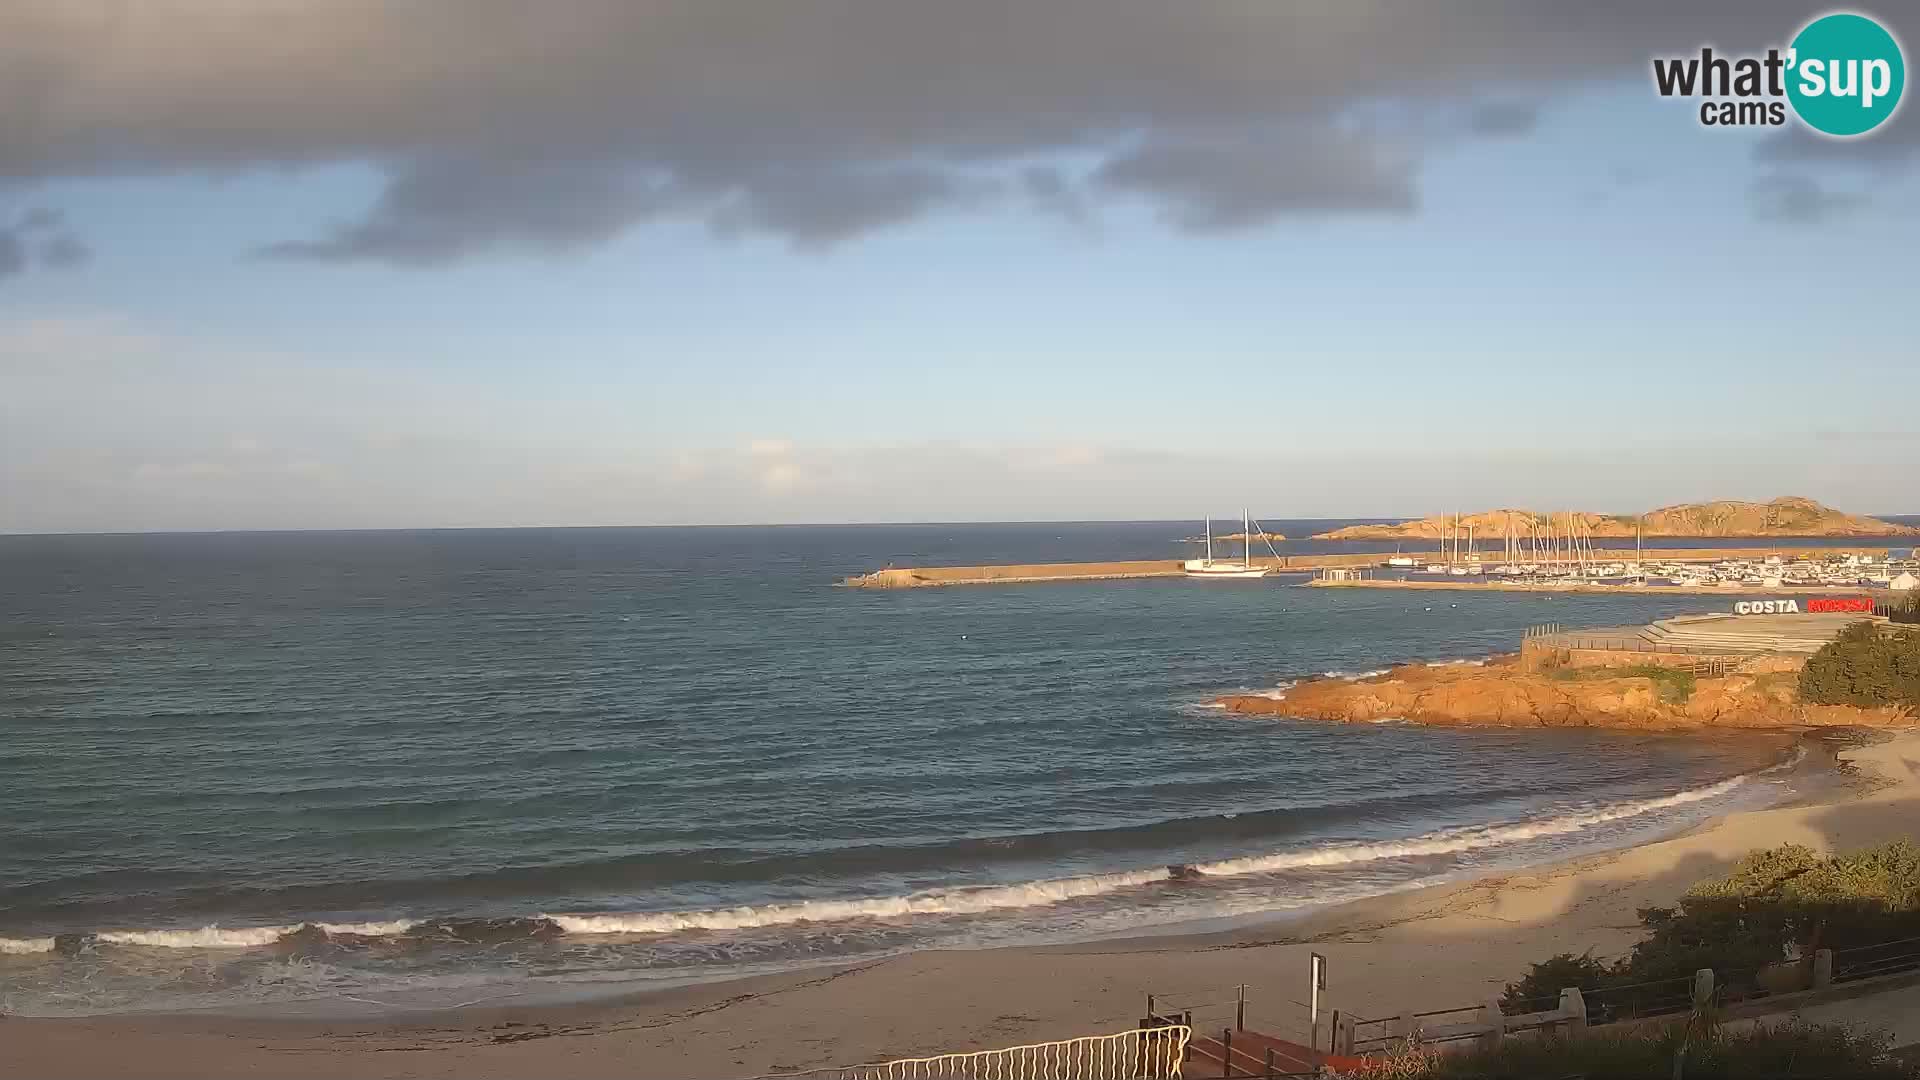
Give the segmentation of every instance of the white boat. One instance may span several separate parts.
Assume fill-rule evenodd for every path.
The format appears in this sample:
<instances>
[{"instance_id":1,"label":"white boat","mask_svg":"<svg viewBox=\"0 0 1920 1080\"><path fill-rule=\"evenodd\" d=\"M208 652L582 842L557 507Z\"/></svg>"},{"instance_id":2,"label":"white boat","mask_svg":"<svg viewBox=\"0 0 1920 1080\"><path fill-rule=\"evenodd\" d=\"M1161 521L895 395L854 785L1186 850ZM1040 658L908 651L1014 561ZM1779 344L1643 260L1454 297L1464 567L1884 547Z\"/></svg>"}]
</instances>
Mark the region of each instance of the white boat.
<instances>
[{"instance_id":1,"label":"white boat","mask_svg":"<svg viewBox=\"0 0 1920 1080\"><path fill-rule=\"evenodd\" d=\"M1249 514L1244 516L1243 535L1245 542L1245 553L1241 562L1214 560L1211 530L1211 518L1207 519L1206 538L1206 556L1201 559L1192 559L1184 561L1183 568L1185 576L1194 578L1223 579L1264 578L1274 568L1254 566L1251 562L1251 519Z\"/></svg>"}]
</instances>

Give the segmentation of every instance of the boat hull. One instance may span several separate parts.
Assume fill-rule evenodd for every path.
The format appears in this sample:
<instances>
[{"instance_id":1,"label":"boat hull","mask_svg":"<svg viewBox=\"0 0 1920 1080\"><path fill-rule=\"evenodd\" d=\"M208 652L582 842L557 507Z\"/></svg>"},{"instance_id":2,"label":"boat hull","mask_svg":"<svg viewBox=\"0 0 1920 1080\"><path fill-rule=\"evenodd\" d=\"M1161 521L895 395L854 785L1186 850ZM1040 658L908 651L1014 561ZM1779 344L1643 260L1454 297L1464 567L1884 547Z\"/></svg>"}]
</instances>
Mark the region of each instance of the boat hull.
<instances>
[{"instance_id":1,"label":"boat hull","mask_svg":"<svg viewBox=\"0 0 1920 1080\"><path fill-rule=\"evenodd\" d=\"M1227 566L1222 565L1206 566L1198 566L1190 563L1183 568L1184 576L1199 579L1251 579L1262 578L1271 573L1273 568L1267 567Z\"/></svg>"}]
</instances>

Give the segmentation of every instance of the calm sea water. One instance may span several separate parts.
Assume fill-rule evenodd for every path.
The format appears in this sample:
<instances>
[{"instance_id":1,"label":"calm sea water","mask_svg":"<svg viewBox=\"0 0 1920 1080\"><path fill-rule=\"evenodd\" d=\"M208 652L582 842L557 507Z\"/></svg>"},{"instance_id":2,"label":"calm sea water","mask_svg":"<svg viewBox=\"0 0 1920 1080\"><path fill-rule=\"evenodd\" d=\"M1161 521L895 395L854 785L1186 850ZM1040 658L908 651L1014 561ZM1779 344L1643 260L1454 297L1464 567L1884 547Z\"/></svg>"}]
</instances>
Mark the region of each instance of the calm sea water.
<instances>
[{"instance_id":1,"label":"calm sea water","mask_svg":"<svg viewBox=\"0 0 1920 1080\"><path fill-rule=\"evenodd\" d=\"M1356 728L1234 717L1203 706L1216 693L1415 658L1443 661L1511 647L1530 623L1615 624L1701 609L1701 597L1410 594L1177 580L874 592L832 588L839 576L885 565L1160 557L1192 524L1126 523L33 537L0 538L0 1009L39 1015L325 999L440 1003L728 974L897 951L1081 938L1293 909L1634 840L1783 792L1778 740L1569 732L1437 731L1388 724ZM1172 863L1200 865L1199 880L1170 880ZM1330 524L1268 523L1296 535Z\"/></svg>"}]
</instances>

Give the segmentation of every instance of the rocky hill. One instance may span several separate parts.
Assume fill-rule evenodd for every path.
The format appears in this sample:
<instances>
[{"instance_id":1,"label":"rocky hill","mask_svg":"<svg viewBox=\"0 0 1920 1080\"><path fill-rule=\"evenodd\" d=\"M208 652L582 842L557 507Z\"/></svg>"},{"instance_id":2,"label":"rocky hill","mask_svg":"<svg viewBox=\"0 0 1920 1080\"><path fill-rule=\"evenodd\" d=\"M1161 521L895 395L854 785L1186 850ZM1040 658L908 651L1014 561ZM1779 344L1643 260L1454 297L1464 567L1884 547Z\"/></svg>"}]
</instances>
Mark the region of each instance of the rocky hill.
<instances>
[{"instance_id":1,"label":"rocky hill","mask_svg":"<svg viewBox=\"0 0 1920 1080\"><path fill-rule=\"evenodd\" d=\"M1554 674L1524 670L1512 657L1501 657L1473 665L1404 665L1379 676L1361 679L1326 678L1302 682L1277 693L1225 696L1216 703L1231 711L1346 723L1402 722L1434 726L1597 727L1669 730L1717 728L1796 729L1815 727L1906 727L1916 723L1912 710L1897 706L1872 708L1799 704L1792 676L1740 675L1685 680L1683 692L1671 682L1630 671L1587 669Z\"/></svg>"},{"instance_id":2,"label":"rocky hill","mask_svg":"<svg viewBox=\"0 0 1920 1080\"><path fill-rule=\"evenodd\" d=\"M1920 535L1920 529L1838 511L1810 499L1788 496L1765 502L1720 501L1663 507L1640 515L1609 515L1586 512L1552 512L1551 519L1554 534L1561 537L1570 528L1595 538L1634 538L1637 524L1647 537L1855 537ZM1515 509L1500 509L1458 517L1458 526L1463 534L1470 528L1476 539L1502 540L1510 534L1522 537L1545 533L1549 517L1545 513ZM1453 515L1439 515L1393 525L1356 525L1320 534L1313 539L1367 540L1442 539L1455 522Z\"/></svg>"}]
</instances>

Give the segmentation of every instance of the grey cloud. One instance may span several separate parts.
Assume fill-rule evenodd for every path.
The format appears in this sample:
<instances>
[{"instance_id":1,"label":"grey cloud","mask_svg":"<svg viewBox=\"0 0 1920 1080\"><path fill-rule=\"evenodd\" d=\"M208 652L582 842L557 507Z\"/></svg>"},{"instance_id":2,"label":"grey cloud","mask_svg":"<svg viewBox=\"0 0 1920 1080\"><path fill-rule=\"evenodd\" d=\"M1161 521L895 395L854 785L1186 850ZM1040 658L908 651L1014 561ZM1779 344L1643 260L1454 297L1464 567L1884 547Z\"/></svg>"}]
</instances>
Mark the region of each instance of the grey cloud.
<instances>
[{"instance_id":1,"label":"grey cloud","mask_svg":"<svg viewBox=\"0 0 1920 1080\"><path fill-rule=\"evenodd\" d=\"M1081 187L1057 168L1042 166L1030 166L1020 172L1020 188L1030 205L1041 212L1059 217L1076 225L1087 225L1091 219L1091 213Z\"/></svg>"},{"instance_id":2,"label":"grey cloud","mask_svg":"<svg viewBox=\"0 0 1920 1080\"><path fill-rule=\"evenodd\" d=\"M11 230L0 228L0 278L5 278L22 272L27 266L25 248L16 235Z\"/></svg>"},{"instance_id":3,"label":"grey cloud","mask_svg":"<svg viewBox=\"0 0 1920 1080\"><path fill-rule=\"evenodd\" d=\"M786 171L755 177L743 185L738 195L712 216L713 223L720 228L760 229L786 235L797 247L823 247L866 231L902 222L937 208L955 206L988 195L994 186L953 172L926 168L896 168L881 170L814 169Z\"/></svg>"},{"instance_id":4,"label":"grey cloud","mask_svg":"<svg viewBox=\"0 0 1920 1080\"><path fill-rule=\"evenodd\" d=\"M1764 162L1814 164L1821 163L1846 164L1885 168L1899 166L1920 157L1920 123L1911 106L1906 106L1891 120L1869 136L1843 139L1822 136L1798 124L1761 142L1755 149L1755 157Z\"/></svg>"},{"instance_id":5,"label":"grey cloud","mask_svg":"<svg viewBox=\"0 0 1920 1080\"><path fill-rule=\"evenodd\" d=\"M78 267L91 259L91 250L75 235L68 231L61 231L42 241L39 252L41 266L56 269L66 269Z\"/></svg>"},{"instance_id":6,"label":"grey cloud","mask_svg":"<svg viewBox=\"0 0 1920 1080\"><path fill-rule=\"evenodd\" d=\"M1107 162L1097 173L1097 181L1111 188L1147 195L1164 208L1169 219L1181 227L1199 232L1261 225L1283 215L1315 211L1408 213L1417 203L1410 167L1357 136L1310 131L1271 141L1155 141Z\"/></svg>"},{"instance_id":7,"label":"grey cloud","mask_svg":"<svg viewBox=\"0 0 1920 1080\"><path fill-rule=\"evenodd\" d=\"M529 161L474 156L417 162L398 171L375 206L361 221L338 226L321 240L272 244L260 253L270 257L327 261L377 259L408 265L435 265L469 254L493 252L558 254L588 246L634 223L658 215L676 203L677 193L670 182L610 167L604 162Z\"/></svg>"},{"instance_id":8,"label":"grey cloud","mask_svg":"<svg viewBox=\"0 0 1920 1080\"><path fill-rule=\"evenodd\" d=\"M1473 134L1509 137L1531 133L1538 125L1538 108L1532 104L1517 102L1488 102L1475 105L1468 114L1468 128Z\"/></svg>"},{"instance_id":9,"label":"grey cloud","mask_svg":"<svg viewBox=\"0 0 1920 1080\"><path fill-rule=\"evenodd\" d=\"M1749 203L1756 218L1766 222L1794 225L1818 224L1856 210L1865 204L1865 198L1854 193L1830 191L1812 178L1803 175L1774 173L1762 176L1749 189Z\"/></svg>"},{"instance_id":10,"label":"grey cloud","mask_svg":"<svg viewBox=\"0 0 1920 1080\"><path fill-rule=\"evenodd\" d=\"M0 224L0 278L16 275L35 267L46 269L68 269L86 262L92 252L66 224L65 215L60 211L48 208L34 208L23 212L12 226Z\"/></svg>"},{"instance_id":11,"label":"grey cloud","mask_svg":"<svg viewBox=\"0 0 1920 1080\"><path fill-rule=\"evenodd\" d=\"M1175 163L1164 149L1261 140L1280 130L1289 152L1313 153L1332 143L1332 118L1364 102L1460 100L1528 88L1547 93L1581 79L1642 72L1648 56L1711 40L1728 49L1776 41L1806 16L1804 0L1749 0L1680 5L1644 0L1597 5L1578 0L1283 5L1247 0L1190 5L1151 0L970 0L964 3L901 3L896 0L563 0L538 5L501 0L277 0L269 12L199 0L15 0L0 7L0 186L64 178L369 163L387 175L387 188L360 219L271 249L274 255L432 263L480 253L569 251L658 217L689 217L816 246L968 203L988 191L983 174L1002 172L1002 191L1034 197L1034 187L1010 172L1054 154L1099 163L1178 219L1257 223L1280 211L1412 205L1399 171L1367 172L1364 141L1353 136L1336 164L1216 151L1205 158L1225 175L1197 176L1195 150ZM1523 118L1511 110L1482 120L1513 133Z\"/></svg>"}]
</instances>

